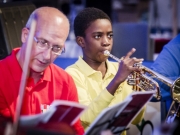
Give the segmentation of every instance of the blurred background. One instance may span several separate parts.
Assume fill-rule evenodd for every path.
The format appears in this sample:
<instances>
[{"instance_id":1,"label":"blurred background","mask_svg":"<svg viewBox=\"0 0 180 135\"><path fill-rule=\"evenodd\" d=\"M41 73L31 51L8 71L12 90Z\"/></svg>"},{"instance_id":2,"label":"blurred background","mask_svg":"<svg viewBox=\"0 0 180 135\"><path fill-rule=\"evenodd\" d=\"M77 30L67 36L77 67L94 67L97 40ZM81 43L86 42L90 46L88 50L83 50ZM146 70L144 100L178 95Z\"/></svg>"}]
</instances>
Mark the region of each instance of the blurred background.
<instances>
[{"instance_id":1,"label":"blurred background","mask_svg":"<svg viewBox=\"0 0 180 135\"><path fill-rule=\"evenodd\" d=\"M137 50L134 56L139 57L143 57L146 61L151 61L155 60L164 45L175 36L178 34L180 26L180 13L180 1L176 0L0 0L0 6L1 10L0 15L1 19L0 38L0 59L4 58L7 55L11 52L12 48L22 45L21 44L20 38L15 36L20 36L21 28L26 22L29 15L33 10L35 8L43 6L50 6L55 7L64 12L68 17L70 21L71 25L71 30L68 39L66 43L66 53L59 57L65 57L76 58L82 54L81 50L75 42L74 40L73 27L73 22L74 18L77 14L81 10L86 7L96 7L101 9L109 15L112 20L113 24L114 36L114 45L112 50L112 54L116 55L117 57L121 57L127 53L134 46ZM23 18L23 13L28 9L28 13L24 15L23 23L19 26L18 31L16 27L13 29L17 24L16 15L21 13L21 18ZM8 11L4 5L6 3L15 3L13 4L8 4L11 6L20 6L13 11L14 10ZM26 9L20 8L24 6L22 5L26 5ZM8 23L7 18L11 18ZM16 42L17 38L20 42ZM11 33L12 37L8 34ZM20 12L16 14L16 12ZM29 9L27 8L32 7ZM23 11L16 11L21 10Z\"/></svg>"},{"instance_id":2,"label":"blurred background","mask_svg":"<svg viewBox=\"0 0 180 135\"><path fill-rule=\"evenodd\" d=\"M60 55L58 59L54 63L64 69L71 64L73 64L82 53L81 48L77 45L75 41L75 37L73 31L73 22L76 15L83 9L87 7L95 7L101 9L111 17L114 35L113 47L111 53L119 58L125 55L132 47L136 48L136 52L132 55L138 58L144 58L143 64L149 68L160 52L165 44L175 37L180 31L180 0L0 0L0 59L4 58L11 53L11 50L16 47L21 47L21 30L25 25L29 16L32 12L35 9L42 6L48 6L55 7L62 11L69 19L71 26L70 32L68 38L66 42L66 53ZM165 101L157 102L155 103L151 102L147 107L147 112L145 116L145 120L151 120L154 126L157 128L166 116ZM137 130L137 127L131 127L133 135L135 135L135 131ZM151 132L148 132L144 135L150 135Z\"/></svg>"}]
</instances>

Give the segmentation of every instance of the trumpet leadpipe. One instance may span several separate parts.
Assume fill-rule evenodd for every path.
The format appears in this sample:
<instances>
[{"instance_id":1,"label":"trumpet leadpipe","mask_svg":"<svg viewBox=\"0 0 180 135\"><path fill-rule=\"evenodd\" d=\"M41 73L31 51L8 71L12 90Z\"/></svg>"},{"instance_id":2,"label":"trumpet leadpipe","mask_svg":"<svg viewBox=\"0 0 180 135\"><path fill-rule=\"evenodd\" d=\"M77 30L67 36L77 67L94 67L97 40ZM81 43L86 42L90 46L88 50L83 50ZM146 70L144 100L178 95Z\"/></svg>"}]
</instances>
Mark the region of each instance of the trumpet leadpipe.
<instances>
[{"instance_id":1,"label":"trumpet leadpipe","mask_svg":"<svg viewBox=\"0 0 180 135\"><path fill-rule=\"evenodd\" d=\"M108 56L120 63L122 61L120 59L115 56L111 54L110 53L108 50L106 50L103 52L105 56Z\"/></svg>"}]
</instances>

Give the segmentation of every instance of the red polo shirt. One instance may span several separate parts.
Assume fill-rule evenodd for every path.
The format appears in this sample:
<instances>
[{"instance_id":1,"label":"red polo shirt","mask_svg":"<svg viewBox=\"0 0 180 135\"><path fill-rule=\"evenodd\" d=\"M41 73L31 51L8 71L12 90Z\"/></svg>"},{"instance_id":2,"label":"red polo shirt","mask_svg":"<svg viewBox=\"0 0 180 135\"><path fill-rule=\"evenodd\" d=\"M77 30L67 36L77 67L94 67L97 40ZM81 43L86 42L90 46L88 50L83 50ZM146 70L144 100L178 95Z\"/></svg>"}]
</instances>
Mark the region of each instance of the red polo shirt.
<instances>
[{"instance_id":1,"label":"red polo shirt","mask_svg":"<svg viewBox=\"0 0 180 135\"><path fill-rule=\"evenodd\" d=\"M56 99L58 99L78 102L77 90L72 78L62 69L54 64L50 64L44 72L43 76L36 85L34 82L32 78L28 78L27 83L27 85L25 89L24 97L21 114L24 115L29 115L41 113L41 109L42 105L49 105ZM13 118L15 113L17 98L21 81L22 70L16 58L16 54L19 50L19 48L17 48L12 51L11 55L0 61L0 114L5 116L9 116ZM84 134L84 130L80 123L80 121L79 121L74 125L76 132L80 135Z\"/></svg>"}]
</instances>

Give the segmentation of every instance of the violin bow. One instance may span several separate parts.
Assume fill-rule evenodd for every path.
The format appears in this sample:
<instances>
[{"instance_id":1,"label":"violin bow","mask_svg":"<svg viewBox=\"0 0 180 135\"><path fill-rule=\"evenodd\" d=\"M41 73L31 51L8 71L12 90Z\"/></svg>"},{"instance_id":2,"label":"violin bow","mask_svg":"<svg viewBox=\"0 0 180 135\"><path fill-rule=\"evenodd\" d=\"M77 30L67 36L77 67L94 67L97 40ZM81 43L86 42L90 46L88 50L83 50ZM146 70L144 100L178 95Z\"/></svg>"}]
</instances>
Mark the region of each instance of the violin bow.
<instances>
[{"instance_id":1,"label":"violin bow","mask_svg":"<svg viewBox=\"0 0 180 135\"><path fill-rule=\"evenodd\" d=\"M12 126L8 125L6 131L5 135L16 135L19 123L20 116L22 105L24 94L25 89L26 85L27 76L29 72L29 65L31 52L32 48L33 40L34 35L36 26L36 20L34 19L32 19L30 30L28 38L27 45L26 49L24 62L22 68L22 72L23 72L21 77L21 81L20 85L19 92L17 99L16 109L14 119L13 125ZM10 130L12 131L9 131Z\"/></svg>"}]
</instances>

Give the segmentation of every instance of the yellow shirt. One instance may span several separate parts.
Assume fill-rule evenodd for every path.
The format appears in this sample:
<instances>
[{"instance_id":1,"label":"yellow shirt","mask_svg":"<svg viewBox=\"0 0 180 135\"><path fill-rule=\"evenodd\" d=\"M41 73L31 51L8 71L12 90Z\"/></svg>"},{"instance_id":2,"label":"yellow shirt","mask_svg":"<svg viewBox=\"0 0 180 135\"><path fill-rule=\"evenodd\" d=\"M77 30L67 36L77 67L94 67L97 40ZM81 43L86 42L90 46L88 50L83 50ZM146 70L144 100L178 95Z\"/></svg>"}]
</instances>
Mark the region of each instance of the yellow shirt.
<instances>
[{"instance_id":1,"label":"yellow shirt","mask_svg":"<svg viewBox=\"0 0 180 135\"><path fill-rule=\"evenodd\" d=\"M82 104L88 106L88 108L82 115L81 120L84 127L85 128L87 128L94 120L104 108L108 107L123 101L129 94L133 92L132 90L132 86L129 86L126 81L122 83L121 84L116 91L114 95L114 96L109 93L106 88L111 81L114 77L115 76L119 66L119 63L115 62L106 61L108 69L106 74L104 78L102 80L102 73L93 69L80 57L79 57L78 61L74 64L66 68L66 70L73 78L75 82L78 91L79 101ZM141 111L141 112L138 116L133 122L133 124L138 124L141 120L143 116L143 112L145 111Z\"/></svg>"}]
</instances>

